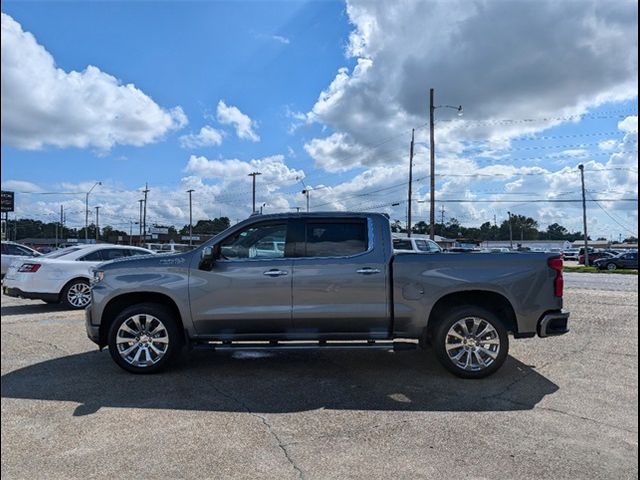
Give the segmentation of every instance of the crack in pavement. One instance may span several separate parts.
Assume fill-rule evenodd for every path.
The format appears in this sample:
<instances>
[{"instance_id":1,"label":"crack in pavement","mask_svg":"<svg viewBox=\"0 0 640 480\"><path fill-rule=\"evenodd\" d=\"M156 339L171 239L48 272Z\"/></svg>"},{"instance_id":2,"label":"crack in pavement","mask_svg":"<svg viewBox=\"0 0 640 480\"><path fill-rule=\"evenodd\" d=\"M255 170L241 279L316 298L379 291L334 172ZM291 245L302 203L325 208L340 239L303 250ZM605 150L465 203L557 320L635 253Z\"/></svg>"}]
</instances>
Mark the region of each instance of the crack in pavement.
<instances>
[{"instance_id":1,"label":"crack in pavement","mask_svg":"<svg viewBox=\"0 0 640 480\"><path fill-rule=\"evenodd\" d=\"M252 411L243 400L227 393L222 391L214 385L210 385L214 390L222 396L240 405L248 414L261 420L261 421L265 426L270 435L275 439L278 446L283 453L288 462L297 473L298 479L305 479L303 471L302 471L291 457L287 449L287 445L291 445L294 443L284 444L265 416Z\"/></svg>"},{"instance_id":2,"label":"crack in pavement","mask_svg":"<svg viewBox=\"0 0 640 480\"><path fill-rule=\"evenodd\" d=\"M534 410L543 410L557 413L569 416L577 419L589 421L595 423L599 425L605 426L615 430L623 431L631 434L638 435L638 431L622 427L605 422L589 417L582 416L551 407L536 406ZM504 401L515 405L524 406L527 404L510 399L502 398L499 400Z\"/></svg>"},{"instance_id":3,"label":"crack in pavement","mask_svg":"<svg viewBox=\"0 0 640 480\"><path fill-rule=\"evenodd\" d=\"M67 355L72 355L72 353L62 348L57 345L39 340L19 334L13 332L9 332L5 330L3 333L17 338L26 341L31 341L39 344L46 345L50 347Z\"/></svg>"}]
</instances>

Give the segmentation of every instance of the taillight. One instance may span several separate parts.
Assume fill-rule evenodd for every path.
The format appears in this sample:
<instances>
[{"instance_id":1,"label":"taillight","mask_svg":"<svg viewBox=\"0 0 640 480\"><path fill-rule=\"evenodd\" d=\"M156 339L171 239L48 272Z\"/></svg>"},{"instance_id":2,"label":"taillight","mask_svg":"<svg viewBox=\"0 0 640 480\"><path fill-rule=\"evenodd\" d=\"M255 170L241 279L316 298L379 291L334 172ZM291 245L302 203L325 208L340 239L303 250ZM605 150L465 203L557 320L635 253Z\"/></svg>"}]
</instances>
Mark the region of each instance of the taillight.
<instances>
[{"instance_id":1,"label":"taillight","mask_svg":"<svg viewBox=\"0 0 640 480\"><path fill-rule=\"evenodd\" d=\"M36 272L40 269L41 265L42 264L32 263L24 263L19 267L18 272L28 273L32 273Z\"/></svg>"},{"instance_id":2,"label":"taillight","mask_svg":"<svg viewBox=\"0 0 640 480\"><path fill-rule=\"evenodd\" d=\"M556 273L556 276L554 280L554 295L557 297L562 297L563 295L564 280L563 279L563 261L561 257L549 258L548 263L549 267L553 269Z\"/></svg>"}]
</instances>

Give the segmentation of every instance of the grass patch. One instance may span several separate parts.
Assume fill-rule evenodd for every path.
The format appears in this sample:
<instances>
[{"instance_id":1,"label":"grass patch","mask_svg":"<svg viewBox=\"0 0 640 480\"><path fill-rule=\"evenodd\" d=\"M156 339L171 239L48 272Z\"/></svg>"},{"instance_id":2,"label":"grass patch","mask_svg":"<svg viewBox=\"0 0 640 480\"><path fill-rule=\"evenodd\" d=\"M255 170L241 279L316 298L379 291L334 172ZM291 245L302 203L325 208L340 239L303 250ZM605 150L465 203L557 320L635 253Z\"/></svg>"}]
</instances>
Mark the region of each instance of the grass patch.
<instances>
[{"instance_id":1,"label":"grass patch","mask_svg":"<svg viewBox=\"0 0 640 480\"><path fill-rule=\"evenodd\" d=\"M606 270L600 270L596 267L590 266L589 267L583 266L564 266L564 271L567 272L592 273L598 273L621 274L627 274L638 275L638 269L617 269L612 271Z\"/></svg>"}]
</instances>

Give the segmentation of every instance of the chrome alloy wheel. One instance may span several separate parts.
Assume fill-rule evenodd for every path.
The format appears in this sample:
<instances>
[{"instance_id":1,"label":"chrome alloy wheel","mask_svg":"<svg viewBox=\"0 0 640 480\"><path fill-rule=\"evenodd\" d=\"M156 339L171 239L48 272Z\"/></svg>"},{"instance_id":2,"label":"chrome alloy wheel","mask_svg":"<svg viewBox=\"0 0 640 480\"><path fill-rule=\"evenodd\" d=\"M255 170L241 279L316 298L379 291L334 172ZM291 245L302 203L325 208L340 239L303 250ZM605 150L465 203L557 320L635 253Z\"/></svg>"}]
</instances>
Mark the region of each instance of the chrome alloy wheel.
<instances>
[{"instance_id":1,"label":"chrome alloy wheel","mask_svg":"<svg viewBox=\"0 0 640 480\"><path fill-rule=\"evenodd\" d=\"M74 307L79 308L83 308L89 305L91 301L91 291L90 287L87 283L81 282L77 282L70 286L67 292L67 299L68 303Z\"/></svg>"},{"instance_id":2,"label":"chrome alloy wheel","mask_svg":"<svg viewBox=\"0 0 640 480\"><path fill-rule=\"evenodd\" d=\"M459 368L469 371L480 371L490 366L498 356L500 349L500 339L496 330L487 320L477 317L466 317L455 322L447 332L445 349L450 360Z\"/></svg>"},{"instance_id":3,"label":"chrome alloy wheel","mask_svg":"<svg viewBox=\"0 0 640 480\"><path fill-rule=\"evenodd\" d=\"M168 333L165 326L159 319L152 315L146 314L136 314L126 319L120 326L116 334L116 344L118 352L123 359L129 364L136 367L148 367L153 365L160 361L166 353L169 345L169 340Z\"/></svg>"}]
</instances>

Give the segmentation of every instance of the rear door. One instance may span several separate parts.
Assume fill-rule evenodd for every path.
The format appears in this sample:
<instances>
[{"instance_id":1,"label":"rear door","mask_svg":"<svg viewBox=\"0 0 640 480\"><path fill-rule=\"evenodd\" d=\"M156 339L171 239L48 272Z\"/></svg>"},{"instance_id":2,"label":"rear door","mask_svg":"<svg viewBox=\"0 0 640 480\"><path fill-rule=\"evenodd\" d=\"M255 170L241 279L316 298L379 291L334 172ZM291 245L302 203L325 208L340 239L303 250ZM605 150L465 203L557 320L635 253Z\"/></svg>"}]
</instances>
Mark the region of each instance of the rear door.
<instances>
[{"instance_id":1,"label":"rear door","mask_svg":"<svg viewBox=\"0 0 640 480\"><path fill-rule=\"evenodd\" d=\"M296 224L293 270L293 323L297 333L315 337L319 335L332 336L351 335L370 338L384 338L388 336L389 323L388 286L388 267L382 248L374 248L374 231L371 219L366 217L342 218L330 218L313 217L299 220Z\"/></svg>"},{"instance_id":2,"label":"rear door","mask_svg":"<svg viewBox=\"0 0 640 480\"><path fill-rule=\"evenodd\" d=\"M282 334L292 329L291 302L292 260L285 255L285 250L277 247L285 244L288 230L288 220L272 220L253 224L231 234L220 242L221 258L216 260L211 270L202 270L197 265L191 267L189 292L192 315L197 334L231 338L240 334Z\"/></svg>"}]
</instances>

